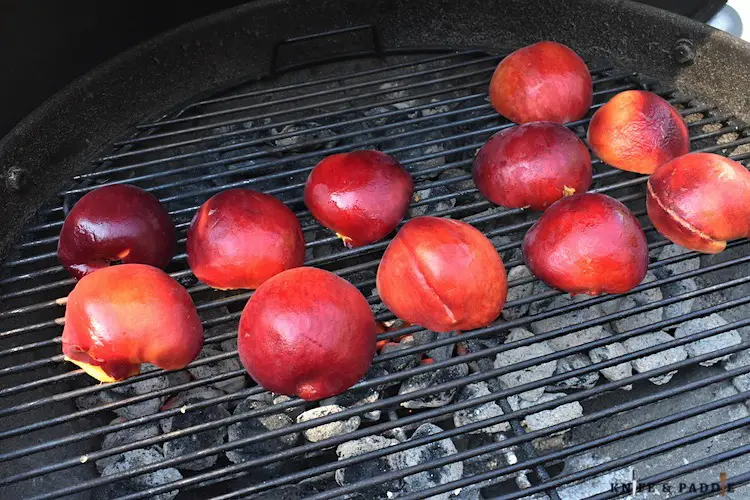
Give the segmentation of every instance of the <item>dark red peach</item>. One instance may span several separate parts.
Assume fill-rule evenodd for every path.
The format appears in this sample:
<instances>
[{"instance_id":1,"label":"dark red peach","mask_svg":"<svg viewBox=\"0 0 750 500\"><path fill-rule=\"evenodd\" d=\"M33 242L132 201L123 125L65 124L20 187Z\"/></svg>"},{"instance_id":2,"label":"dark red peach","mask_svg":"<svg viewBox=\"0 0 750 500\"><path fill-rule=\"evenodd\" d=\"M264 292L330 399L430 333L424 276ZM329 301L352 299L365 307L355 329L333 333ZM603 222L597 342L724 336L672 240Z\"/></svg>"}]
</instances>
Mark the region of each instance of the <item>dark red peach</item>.
<instances>
[{"instance_id":1,"label":"dark red peach","mask_svg":"<svg viewBox=\"0 0 750 500\"><path fill-rule=\"evenodd\" d=\"M564 196L588 190L592 181L592 171L590 154L581 140L565 126L551 122L533 122L502 130L491 137L475 157L473 168L474 181L481 194L493 203L509 208L529 207L535 210L543 210Z\"/></svg>"}]
</instances>

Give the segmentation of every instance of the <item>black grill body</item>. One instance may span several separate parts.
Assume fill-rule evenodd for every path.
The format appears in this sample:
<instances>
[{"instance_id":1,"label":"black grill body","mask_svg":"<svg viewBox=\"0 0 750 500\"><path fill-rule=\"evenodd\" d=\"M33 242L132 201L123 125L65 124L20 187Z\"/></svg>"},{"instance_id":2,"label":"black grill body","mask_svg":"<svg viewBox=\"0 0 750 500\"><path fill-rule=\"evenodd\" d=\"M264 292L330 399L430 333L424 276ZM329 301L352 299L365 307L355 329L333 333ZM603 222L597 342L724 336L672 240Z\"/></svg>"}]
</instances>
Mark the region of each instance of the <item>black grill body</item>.
<instances>
[{"instance_id":1,"label":"black grill body","mask_svg":"<svg viewBox=\"0 0 750 500\"><path fill-rule=\"evenodd\" d=\"M747 240L731 242L724 253L711 257L682 251L655 233L643 210L645 178L596 163L593 190L614 196L630 207L646 229L651 257L649 278L627 295L573 298L545 287L525 271L519 250L523 234L540 214L496 207L479 197L469 174L474 153L492 133L512 125L494 112L487 101L488 80L503 51L392 48L380 27L365 23L311 37L297 37L271 47L267 77L219 89L209 77L212 93L186 96L177 107L144 119L98 150L91 166L80 164L15 244L3 267L0 345L0 458L4 463L0 486L8 498L170 498L177 489L179 498L309 497L490 498L611 498L627 494L626 487L671 488L671 496L696 497L722 487L737 499L748 496L749 409L750 337ZM194 280L184 258L184 234L194 211L207 197L230 187L251 187L280 197L300 217L307 242L306 264L326 268L351 281L364 293L380 321L394 321L375 291L375 271L388 240L348 251L311 217L302 203L301 189L311 168L326 154L373 147L395 155L415 176L416 196L408 216L428 214L463 219L490 236L509 270L511 295L504 316L488 328L443 336L413 326L383 333L380 340L411 336L404 349L379 355L369 375L343 397L320 403L273 397L251 382L236 360L236 323L250 292L216 292ZM113 385L99 386L61 359L59 342L65 297L74 285L55 260L55 243L64 215L82 194L102 184L130 182L151 191L166 204L180 232L179 252L167 270L191 292L207 331L206 349L188 370L168 375L156 370ZM596 88L594 110L619 91L638 88L652 89L673 103L689 123L693 150L716 152L745 162L750 156L742 113L718 92L712 101L688 84L690 71L654 80L634 71L630 58L588 57ZM297 422L299 413L337 403L343 411ZM345 45L344 52L324 62L311 56L332 45ZM591 115L568 126L582 138ZM509 1L508 12L523 8Z\"/></svg>"}]
</instances>

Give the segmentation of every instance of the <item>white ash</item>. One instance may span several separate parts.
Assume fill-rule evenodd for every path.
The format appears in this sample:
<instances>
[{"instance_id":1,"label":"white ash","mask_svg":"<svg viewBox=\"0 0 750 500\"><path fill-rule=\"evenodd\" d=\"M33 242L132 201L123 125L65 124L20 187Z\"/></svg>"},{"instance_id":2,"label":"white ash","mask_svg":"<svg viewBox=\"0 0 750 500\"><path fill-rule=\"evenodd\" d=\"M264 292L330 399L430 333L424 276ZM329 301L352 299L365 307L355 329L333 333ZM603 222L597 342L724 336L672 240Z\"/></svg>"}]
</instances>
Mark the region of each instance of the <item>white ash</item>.
<instances>
[{"instance_id":1,"label":"white ash","mask_svg":"<svg viewBox=\"0 0 750 500\"><path fill-rule=\"evenodd\" d=\"M676 346L632 361L632 365L636 372L641 373L663 367L683 360L687 358L687 353L684 346ZM623 344L630 354L637 351L675 340L672 336L662 331L658 332L650 333L626 339ZM657 385L668 383L677 371L675 370L664 374L649 378L651 382Z\"/></svg>"},{"instance_id":2,"label":"white ash","mask_svg":"<svg viewBox=\"0 0 750 500\"><path fill-rule=\"evenodd\" d=\"M573 401L553 408L526 415L524 422L527 429L531 431L539 430L569 421L582 416L584 411L579 401ZM532 408L537 405L557 400L566 396L566 393L545 393L538 401L531 403L515 396L510 396L507 401L514 412L523 409ZM562 432L566 432L570 429L566 429L555 434Z\"/></svg>"},{"instance_id":3,"label":"white ash","mask_svg":"<svg viewBox=\"0 0 750 500\"><path fill-rule=\"evenodd\" d=\"M511 286L508 290L507 302L508 302L522 299L531 296L533 292L534 284L533 280L519 285ZM529 303L525 303L520 305L511 307L505 307L502 312L503 318L509 321L517 319L526 315L529 311ZM508 273L508 284L518 280L525 280L532 277L530 270L524 265L520 265L510 269Z\"/></svg>"},{"instance_id":4,"label":"white ash","mask_svg":"<svg viewBox=\"0 0 750 500\"><path fill-rule=\"evenodd\" d=\"M168 410L181 407L191 403L219 398L226 395L226 392L210 387L198 387L180 392L168 399L161 408L162 412ZM166 427L165 419L159 422L163 432L168 432L171 430ZM228 403L224 402L217 405L227 409Z\"/></svg>"},{"instance_id":5,"label":"white ash","mask_svg":"<svg viewBox=\"0 0 750 500\"><path fill-rule=\"evenodd\" d=\"M297 153L333 148L339 143L335 133L329 129L309 131L311 129L322 126L318 123L314 122L302 122L304 123L291 124L279 129L274 128L271 132L274 136L284 134L299 134L286 137L273 139L274 146L281 148L290 148L285 151ZM315 140L316 144L306 144Z\"/></svg>"},{"instance_id":6,"label":"white ash","mask_svg":"<svg viewBox=\"0 0 750 500\"><path fill-rule=\"evenodd\" d=\"M728 371L743 367L750 365L750 349L745 350L741 351L731 354L723 363L724 369Z\"/></svg>"},{"instance_id":7,"label":"white ash","mask_svg":"<svg viewBox=\"0 0 750 500\"><path fill-rule=\"evenodd\" d=\"M679 281L662 285L662 291L664 296L668 298L694 292L700 288L693 278L688 278ZM664 306L664 319L670 319L686 315L691 312L696 299L690 298Z\"/></svg>"},{"instance_id":8,"label":"white ash","mask_svg":"<svg viewBox=\"0 0 750 500\"><path fill-rule=\"evenodd\" d=\"M439 211L448 210L456 206L456 198L450 198L446 199L442 198L436 201L416 206L412 205L408 211L410 217L412 218L429 214ZM413 202L417 202L435 197L448 195L452 192L445 186L441 185L415 191L413 198Z\"/></svg>"},{"instance_id":9,"label":"white ash","mask_svg":"<svg viewBox=\"0 0 750 500\"><path fill-rule=\"evenodd\" d=\"M394 117L385 116L381 116L388 113L398 109L391 106L378 106L364 111L364 115L368 117L372 117L372 119L367 122L373 127L379 127L387 124Z\"/></svg>"},{"instance_id":10,"label":"white ash","mask_svg":"<svg viewBox=\"0 0 750 500\"><path fill-rule=\"evenodd\" d=\"M274 413L251 417L232 424L228 428L228 443L257 436L267 432L291 426L294 422L291 417L280 410L279 413ZM264 457L274 453L282 451L293 446L298 442L299 433L293 432L288 434L250 443L240 447L226 451L227 458L234 464ZM233 415L241 415L259 410L265 409L269 407L266 403L247 398L234 409ZM278 469L279 463L269 464L272 469Z\"/></svg>"},{"instance_id":11,"label":"white ash","mask_svg":"<svg viewBox=\"0 0 750 500\"><path fill-rule=\"evenodd\" d=\"M733 346L742 343L742 338L737 330L731 330L689 343L684 346L689 357L696 357ZM716 313L707 317L695 319L682 324L675 330L675 337L680 338L723 326L729 323ZM703 366L710 366L729 357L726 355L708 360L698 363Z\"/></svg>"},{"instance_id":12,"label":"white ash","mask_svg":"<svg viewBox=\"0 0 750 500\"><path fill-rule=\"evenodd\" d=\"M125 428L105 435L101 445L101 450L106 450L128 444L158 436L160 433L160 429L156 423L143 424L143 425ZM95 464L98 471L101 474L105 468L117 460L122 454L117 454L101 458ZM114 425L126 422L123 417L117 417L108 424Z\"/></svg>"},{"instance_id":13,"label":"white ash","mask_svg":"<svg viewBox=\"0 0 750 500\"><path fill-rule=\"evenodd\" d=\"M392 454L354 464L336 470L335 475L336 484L343 486L398 470L398 462ZM336 452L339 461L377 451L398 444L399 440L391 439L377 435L373 435L350 441L341 444L337 447ZM368 494L372 497L382 498L388 496L388 491L392 494L398 493L402 488L404 482L400 479L382 482L373 488L368 490Z\"/></svg>"},{"instance_id":14,"label":"white ash","mask_svg":"<svg viewBox=\"0 0 750 500\"><path fill-rule=\"evenodd\" d=\"M480 422L503 415L503 411L495 401L490 401L477 406L459 410L454 413L453 419L455 427L461 427L470 424ZM480 381L480 382L469 384L460 391L456 399L457 402L469 400L492 394L486 381ZM492 434L509 431L510 427L509 422L502 422L471 431L472 435L481 433Z\"/></svg>"},{"instance_id":15,"label":"white ash","mask_svg":"<svg viewBox=\"0 0 750 500\"><path fill-rule=\"evenodd\" d=\"M206 364L191 367L187 368L191 375L197 380L204 379L243 369L237 357L230 357L216 361L212 361ZM231 378L213 382L209 385L213 387L230 393L239 391L243 389L247 386L247 381L245 375L240 375ZM199 360L224 354L223 352L215 348L208 346L203 349L196 359Z\"/></svg>"},{"instance_id":16,"label":"white ash","mask_svg":"<svg viewBox=\"0 0 750 500\"><path fill-rule=\"evenodd\" d=\"M418 366L420 356L417 352L409 355L404 355L384 361L378 364L390 373L401 372ZM391 342L383 346L380 353L382 355L414 347L416 344L413 337L401 339L398 343Z\"/></svg>"},{"instance_id":17,"label":"white ash","mask_svg":"<svg viewBox=\"0 0 750 500\"><path fill-rule=\"evenodd\" d=\"M733 378L732 382L735 388L741 393L746 393L750 392L750 374L746 373ZM750 410L750 395L746 401L747 406Z\"/></svg>"},{"instance_id":18,"label":"white ash","mask_svg":"<svg viewBox=\"0 0 750 500\"><path fill-rule=\"evenodd\" d=\"M453 442L447 438L442 440L419 446L402 451L394 455L394 459L397 465L396 469L401 470L457 454L458 452ZM459 480L463 474L463 462L457 461L437 468L404 477L404 492L409 493L416 493L443 484ZM427 422L416 429L411 438L413 440L442 432L442 428ZM447 492L430 497L434 499L447 500L451 494Z\"/></svg>"},{"instance_id":19,"label":"white ash","mask_svg":"<svg viewBox=\"0 0 750 500\"><path fill-rule=\"evenodd\" d=\"M112 483L95 490L92 497L97 500L106 500L140 492L144 490L157 487L182 479L182 476L178 470L171 468L162 468L155 471ZM103 477L126 472L130 470L163 461L164 457L157 447L153 448L132 450L120 455L116 461L108 465L102 472ZM172 500L180 491L174 490L150 497L154 500Z\"/></svg>"},{"instance_id":20,"label":"white ash","mask_svg":"<svg viewBox=\"0 0 750 500\"><path fill-rule=\"evenodd\" d=\"M577 325L583 322L597 319L604 314L599 305L582 306L572 311L531 323L531 329L536 335L567 327ZM596 325L561 336L555 337L547 340L549 346L556 351L562 350L588 343L608 336L602 325ZM551 310L585 302L588 298L581 295L574 296L566 295L557 295L549 301L537 301L547 303L543 310ZM530 314L536 314L535 308L541 308L544 304L533 303L530 309Z\"/></svg>"},{"instance_id":21,"label":"white ash","mask_svg":"<svg viewBox=\"0 0 750 500\"><path fill-rule=\"evenodd\" d=\"M263 400L266 404L273 405L278 405L289 402L295 399L291 397L286 395L277 395L267 401ZM284 413L289 416L292 420L296 420L296 417L300 414L305 411L305 405L298 405L290 408L285 409Z\"/></svg>"},{"instance_id":22,"label":"white ash","mask_svg":"<svg viewBox=\"0 0 750 500\"><path fill-rule=\"evenodd\" d=\"M220 445L224 442L227 432L226 425L215 428L209 429L198 432L192 432L188 435L167 441L163 444L163 451L166 458L174 458L192 454L208 448ZM169 423L165 425L170 428L172 432L188 429L199 425L216 421L230 417L230 413L223 407L216 405L178 413L166 419ZM212 467L218 459L218 455L210 455L176 465L177 469L196 471Z\"/></svg>"},{"instance_id":23,"label":"white ash","mask_svg":"<svg viewBox=\"0 0 750 500\"><path fill-rule=\"evenodd\" d=\"M324 399L320 401L321 406L330 405L336 405L348 408L374 403L379 400L382 388L377 386L372 386L364 388L356 388L350 389L339 395ZM361 382L372 380L388 375L388 372L382 367L378 365L371 365L367 372L360 381ZM381 414L380 410L375 410L363 414L362 417L368 420L379 420Z\"/></svg>"},{"instance_id":24,"label":"white ash","mask_svg":"<svg viewBox=\"0 0 750 500\"><path fill-rule=\"evenodd\" d=\"M314 443L356 431L359 427L361 421L359 416L353 416L346 419L327 423L304 430L303 435L307 440ZM297 417L297 423L304 423L315 419L342 412L346 409L337 405L327 405L305 411Z\"/></svg>"},{"instance_id":25,"label":"white ash","mask_svg":"<svg viewBox=\"0 0 750 500\"><path fill-rule=\"evenodd\" d=\"M420 390L432 387L465 377L469 374L468 364L462 363L415 375L403 381L399 390L399 396ZM415 398L401 403L401 406L411 409L428 408L435 408L445 406L452 400L456 393L457 389L453 388L447 390Z\"/></svg>"},{"instance_id":26,"label":"white ash","mask_svg":"<svg viewBox=\"0 0 750 500\"><path fill-rule=\"evenodd\" d=\"M500 251L503 262L507 264L508 262L521 260L522 258L520 247L516 247L509 249ZM491 237L490 240L495 248L503 247L514 242L510 237L504 234ZM503 212L507 209L500 207L492 207L476 215L477 217L484 216L488 216ZM541 287L547 287L538 280L534 286L534 295L538 293L536 289L537 285Z\"/></svg>"},{"instance_id":27,"label":"white ash","mask_svg":"<svg viewBox=\"0 0 750 500\"><path fill-rule=\"evenodd\" d=\"M587 373L575 376L571 378L552 384L552 387L565 390L576 389L589 389L596 385L599 379L599 374L596 370ZM587 367L593 365L590 359L585 353L577 353L557 360L555 375L566 373L575 370Z\"/></svg>"},{"instance_id":28,"label":"white ash","mask_svg":"<svg viewBox=\"0 0 750 500\"><path fill-rule=\"evenodd\" d=\"M601 493L610 492L613 484L624 484L632 482L632 468L620 468L598 475L593 476L579 482L563 486L557 488L561 500L577 500L594 496ZM563 473L567 474L577 472L609 462L613 460L610 456L597 456L589 452L580 455L569 457L565 462L565 467Z\"/></svg>"},{"instance_id":29,"label":"white ash","mask_svg":"<svg viewBox=\"0 0 750 500\"><path fill-rule=\"evenodd\" d=\"M607 301L601 304L602 309L606 314L610 314L623 312L626 313L629 309L654 303L663 299L660 287L655 287L632 294L624 296L620 296L612 300ZM664 312L662 306L657 308L635 314L629 315L611 322L612 327L616 333L621 333L653 324L663 320ZM653 273L648 272L641 284L646 284L655 281L656 277Z\"/></svg>"},{"instance_id":30,"label":"white ash","mask_svg":"<svg viewBox=\"0 0 750 500\"><path fill-rule=\"evenodd\" d=\"M222 352L229 353L237 352L238 348L238 338L230 338L232 339L225 340L220 343L219 346Z\"/></svg>"},{"instance_id":31,"label":"white ash","mask_svg":"<svg viewBox=\"0 0 750 500\"><path fill-rule=\"evenodd\" d=\"M507 373L498 377L503 388L510 388L544 379L553 375L558 362L554 361L542 362L520 370ZM528 346L524 346L498 353L494 363L495 368L504 368L524 361L555 353L546 341L541 341ZM520 328L516 328L511 330L504 343L509 343L533 337L533 333ZM520 397L529 401L535 401L541 397L545 390L544 386L519 393Z\"/></svg>"},{"instance_id":32,"label":"white ash","mask_svg":"<svg viewBox=\"0 0 750 500\"><path fill-rule=\"evenodd\" d=\"M697 270L700 268L700 257L696 255L693 257L667 265L657 267L653 272L659 278L665 278ZM690 253L691 251L675 244L670 244L654 252L658 252L658 260L664 260Z\"/></svg>"},{"instance_id":33,"label":"white ash","mask_svg":"<svg viewBox=\"0 0 750 500\"><path fill-rule=\"evenodd\" d=\"M621 342L617 342L604 346L595 348L588 352L593 363L598 363L629 354L626 348ZM601 369L600 372L607 380L616 381L624 379L632 376L632 365L628 360L627 362ZM629 384L620 388L624 390L631 390L633 386Z\"/></svg>"}]
</instances>

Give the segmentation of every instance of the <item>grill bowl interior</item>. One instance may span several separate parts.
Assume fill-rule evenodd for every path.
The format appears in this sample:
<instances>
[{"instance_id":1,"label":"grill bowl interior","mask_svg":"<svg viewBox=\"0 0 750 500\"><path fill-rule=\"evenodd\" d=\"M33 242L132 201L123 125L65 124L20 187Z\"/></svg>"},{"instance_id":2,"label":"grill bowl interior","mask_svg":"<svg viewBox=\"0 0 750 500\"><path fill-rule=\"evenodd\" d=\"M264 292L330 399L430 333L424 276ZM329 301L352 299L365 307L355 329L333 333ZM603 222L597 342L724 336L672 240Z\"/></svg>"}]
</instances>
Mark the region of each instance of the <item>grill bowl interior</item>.
<instances>
[{"instance_id":1,"label":"grill bowl interior","mask_svg":"<svg viewBox=\"0 0 750 500\"><path fill-rule=\"evenodd\" d=\"M596 163L593 190L619 198L638 215L650 241L652 277L623 298L607 296L572 301L523 273L519 250L521 239L538 214L495 207L479 197L469 174L474 153L492 133L511 125L491 109L486 94L489 77L501 55L479 51L424 51L390 51L382 57L363 57L283 71L273 77L203 96L135 127L99 155L89 170L75 176L27 229L2 269L0 435L4 473L0 480L11 497L93 496L147 498L179 488L180 498L205 497L236 498L266 491L278 498L292 493L328 497L366 491L384 483L409 499L460 490L466 495L517 497L536 494L575 499L608 490L610 481L622 481L632 470L641 481L717 482L721 471L740 483L748 481L747 385L749 336L747 240L734 242L718 257L681 252L654 231L644 213L645 178ZM459 218L475 225L492 239L510 272L511 299L506 317L487 328L457 336L435 336L413 327L383 334L381 340L411 333L420 345L376 358L376 367L428 350L435 363L375 374L355 390L375 389L379 397L336 416L294 425L296 432L342 418L361 417L358 431L321 442L298 440L295 446L234 465L224 455L233 444L225 442L101 479L93 464L106 456L162 444L176 438L282 411L293 415L319 405L294 399L245 413L200 422L191 427L122 444L118 448L100 451L103 437L112 432L224 404L229 407L264 392L245 377L240 390L113 424L114 409L138 408L158 397L160 402L187 389L214 386L245 376L230 345L240 313L250 293L213 291L195 281L185 263L184 233L198 204L222 189L244 185L276 195L298 213L308 242L306 263L330 270L353 282L368 298L379 321L393 320L374 292L375 271L388 240L349 251L308 215L300 191L310 169L325 155L370 146L398 157L415 178L416 194L409 216L426 214ZM192 364L193 380L174 376L165 387L147 383L166 380L158 371L110 386L98 386L62 360L58 350L64 299L73 286L55 259L56 237L65 213L83 193L112 181L134 183L151 191L165 203L180 231L179 252L167 270L191 291L207 330L207 355ZM595 108L619 91L636 88L652 89L677 106L690 125L692 149L720 153L744 162L750 155L744 123L723 110L605 60L589 60L595 83ZM369 435L385 435L396 442L382 456L433 443L452 442L452 452L404 470L385 470L340 487L333 473L379 453L336 461L336 445ZM447 391L459 392L470 383L490 391L466 402L455 395L444 405L419 409L403 407L410 400L431 401ZM494 402L505 414L456 428L455 412ZM544 378L510 388L497 378L520 369L536 370L543 365L554 367ZM168 466L182 472L174 486L132 481L129 477ZM557 419L556 427L534 428L526 416L564 406L576 420ZM424 470L453 482L410 492L402 479ZM593 364L589 352L615 342L640 348ZM538 388L560 396L525 408L517 394ZM556 346L502 365L513 350L542 344ZM219 460L205 471L181 470L185 463L216 454ZM612 381L598 373L626 362L637 371ZM415 393L398 394L404 380L428 377ZM510 328L533 329L537 336L506 342ZM709 352L685 349L698 339L716 339ZM659 342L634 344L627 339L663 331ZM441 435L412 434L427 421L441 428ZM697 327L681 337L673 336L681 325L698 318ZM590 115L569 127L583 138ZM678 371L669 382L657 386L650 380L672 372ZM246 439L260 441L283 433L279 431ZM699 365L730 354L734 356L711 366ZM657 357L675 349L686 356ZM598 473L605 489L592 489ZM446 464L462 463L461 474ZM495 426L507 422L501 436ZM150 391L134 392L135 384Z\"/></svg>"}]
</instances>

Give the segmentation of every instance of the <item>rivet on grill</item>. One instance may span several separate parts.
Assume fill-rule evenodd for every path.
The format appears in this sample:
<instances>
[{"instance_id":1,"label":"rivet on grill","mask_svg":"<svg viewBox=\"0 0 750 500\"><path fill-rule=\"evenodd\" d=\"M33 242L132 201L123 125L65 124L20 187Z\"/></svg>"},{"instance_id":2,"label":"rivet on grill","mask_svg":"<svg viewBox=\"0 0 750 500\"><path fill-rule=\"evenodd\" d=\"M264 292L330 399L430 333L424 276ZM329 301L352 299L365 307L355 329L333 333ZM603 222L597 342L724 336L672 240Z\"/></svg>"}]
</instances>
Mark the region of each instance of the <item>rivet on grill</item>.
<instances>
[{"instance_id":1,"label":"rivet on grill","mask_svg":"<svg viewBox=\"0 0 750 500\"><path fill-rule=\"evenodd\" d=\"M687 39L678 40L673 49L673 56L676 62L683 65L691 63L695 58L695 51L694 46L692 41Z\"/></svg>"},{"instance_id":2,"label":"rivet on grill","mask_svg":"<svg viewBox=\"0 0 750 500\"><path fill-rule=\"evenodd\" d=\"M16 192L20 192L27 186L29 177L28 173L25 169L18 167L11 167L6 173L6 184L9 189Z\"/></svg>"}]
</instances>

